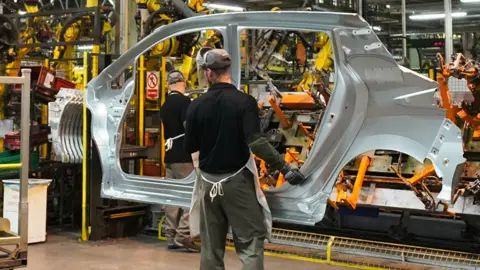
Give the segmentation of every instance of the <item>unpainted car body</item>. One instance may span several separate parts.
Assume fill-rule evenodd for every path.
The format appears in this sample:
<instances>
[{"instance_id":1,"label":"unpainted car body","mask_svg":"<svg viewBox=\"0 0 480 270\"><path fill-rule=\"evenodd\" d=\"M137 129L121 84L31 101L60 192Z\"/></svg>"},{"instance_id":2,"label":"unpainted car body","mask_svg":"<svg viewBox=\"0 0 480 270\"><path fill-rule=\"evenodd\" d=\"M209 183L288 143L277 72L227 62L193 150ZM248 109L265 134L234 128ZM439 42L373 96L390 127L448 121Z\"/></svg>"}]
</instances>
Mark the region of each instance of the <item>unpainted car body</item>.
<instances>
[{"instance_id":1,"label":"unpainted car body","mask_svg":"<svg viewBox=\"0 0 480 270\"><path fill-rule=\"evenodd\" d=\"M260 28L319 31L329 34L334 48L335 70L335 86L310 155L300 170L307 176L307 182L298 186L284 185L277 189L265 191L274 220L297 224L312 225L322 220L333 188L338 175L344 166L355 157L370 150L379 149L400 151L421 161L427 158L433 162L437 175L443 179L443 188L437 198L446 202L450 202L464 162L461 132L453 123L445 119L445 111L436 107L433 96L437 86L435 82L398 65L365 20L356 14L311 12L250 12L209 15L186 19L161 27L134 46L88 84L87 95L87 105L92 115L92 135L97 145L103 172L102 197L150 203L189 207L195 178L195 173L182 180L164 179L126 174L122 171L119 160L121 140L121 128L128 104L134 93L135 81L128 80L120 91L112 89L111 82L130 65L134 65L138 57L160 41L171 37L202 30L215 29L223 34L225 47L232 56L234 64L231 71L233 81L238 87L240 82L240 50L239 35L242 29Z\"/></svg>"}]
</instances>

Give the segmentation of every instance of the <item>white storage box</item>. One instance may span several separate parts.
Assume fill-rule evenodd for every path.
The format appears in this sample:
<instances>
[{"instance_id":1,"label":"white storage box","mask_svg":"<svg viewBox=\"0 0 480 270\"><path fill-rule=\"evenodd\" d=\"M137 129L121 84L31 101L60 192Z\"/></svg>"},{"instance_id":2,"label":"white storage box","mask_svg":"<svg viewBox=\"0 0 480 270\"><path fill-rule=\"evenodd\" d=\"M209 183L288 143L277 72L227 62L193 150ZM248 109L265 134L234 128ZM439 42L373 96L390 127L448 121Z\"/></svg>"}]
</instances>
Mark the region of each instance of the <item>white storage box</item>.
<instances>
[{"instance_id":1,"label":"white storage box","mask_svg":"<svg viewBox=\"0 0 480 270\"><path fill-rule=\"evenodd\" d=\"M47 204L47 189L52 180L45 179L29 179L28 202L29 202L28 217L28 243L37 243L46 241L46 226ZM19 194L20 183L18 179L12 180L3 180L4 186L4 200L3 217L9 220L11 231L18 234L19 208L20 192Z\"/></svg>"}]
</instances>

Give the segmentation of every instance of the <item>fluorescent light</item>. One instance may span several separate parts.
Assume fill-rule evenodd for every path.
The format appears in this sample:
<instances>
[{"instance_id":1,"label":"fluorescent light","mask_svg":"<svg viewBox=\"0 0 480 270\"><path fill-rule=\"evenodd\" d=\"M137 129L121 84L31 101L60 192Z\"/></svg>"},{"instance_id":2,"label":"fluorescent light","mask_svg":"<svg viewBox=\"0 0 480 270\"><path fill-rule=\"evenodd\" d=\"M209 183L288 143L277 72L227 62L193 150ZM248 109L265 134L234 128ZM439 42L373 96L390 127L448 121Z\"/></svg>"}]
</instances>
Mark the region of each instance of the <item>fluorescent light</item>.
<instances>
[{"instance_id":1,"label":"fluorescent light","mask_svg":"<svg viewBox=\"0 0 480 270\"><path fill-rule=\"evenodd\" d=\"M20 10L19 13L20 15L24 15L28 13L27 12L22 10Z\"/></svg>"},{"instance_id":2,"label":"fluorescent light","mask_svg":"<svg viewBox=\"0 0 480 270\"><path fill-rule=\"evenodd\" d=\"M376 31L380 32L382 29L380 26L374 26L371 28L375 31Z\"/></svg>"},{"instance_id":3,"label":"fluorescent light","mask_svg":"<svg viewBox=\"0 0 480 270\"><path fill-rule=\"evenodd\" d=\"M392 8L391 7L391 6L387 4L386 7L388 9Z\"/></svg>"},{"instance_id":4,"label":"fluorescent light","mask_svg":"<svg viewBox=\"0 0 480 270\"><path fill-rule=\"evenodd\" d=\"M480 3L480 0L461 0L462 3Z\"/></svg>"},{"instance_id":5,"label":"fluorescent light","mask_svg":"<svg viewBox=\"0 0 480 270\"><path fill-rule=\"evenodd\" d=\"M94 49L93 48L93 45L80 45L82 46L78 46L77 49L81 51L90 50Z\"/></svg>"},{"instance_id":6,"label":"fluorescent light","mask_svg":"<svg viewBox=\"0 0 480 270\"><path fill-rule=\"evenodd\" d=\"M203 4L207 7L213 9L227 10L234 11L242 11L245 9L242 7L229 5L219 4Z\"/></svg>"},{"instance_id":7,"label":"fluorescent light","mask_svg":"<svg viewBox=\"0 0 480 270\"><path fill-rule=\"evenodd\" d=\"M445 14L419 14L417 15L412 15L408 17L412 20L430 20L441 19L445 18ZM465 12L454 12L453 14L452 12L452 17L463 17L467 15L467 13Z\"/></svg>"}]
</instances>

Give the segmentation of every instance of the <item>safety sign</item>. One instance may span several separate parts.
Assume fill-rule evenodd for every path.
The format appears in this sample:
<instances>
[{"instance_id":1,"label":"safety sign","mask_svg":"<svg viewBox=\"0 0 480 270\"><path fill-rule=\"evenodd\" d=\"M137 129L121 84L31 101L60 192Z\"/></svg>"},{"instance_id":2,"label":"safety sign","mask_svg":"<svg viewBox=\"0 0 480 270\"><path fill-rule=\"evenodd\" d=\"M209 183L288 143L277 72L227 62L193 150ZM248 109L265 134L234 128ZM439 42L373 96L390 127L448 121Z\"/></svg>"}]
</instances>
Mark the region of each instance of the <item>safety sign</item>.
<instances>
[{"instance_id":1,"label":"safety sign","mask_svg":"<svg viewBox=\"0 0 480 270\"><path fill-rule=\"evenodd\" d=\"M146 92L147 98L153 100L157 100L159 97L159 72L155 71L148 71L147 73L147 77L146 81L147 83Z\"/></svg>"}]
</instances>

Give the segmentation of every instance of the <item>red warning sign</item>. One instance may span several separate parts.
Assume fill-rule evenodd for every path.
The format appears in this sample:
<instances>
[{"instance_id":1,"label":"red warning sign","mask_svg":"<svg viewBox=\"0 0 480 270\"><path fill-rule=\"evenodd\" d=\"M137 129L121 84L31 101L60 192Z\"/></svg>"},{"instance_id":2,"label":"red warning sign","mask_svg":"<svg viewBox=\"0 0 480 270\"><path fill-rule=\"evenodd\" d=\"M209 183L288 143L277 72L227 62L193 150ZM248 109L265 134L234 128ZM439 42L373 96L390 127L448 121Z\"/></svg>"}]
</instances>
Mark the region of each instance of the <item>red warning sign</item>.
<instances>
[{"instance_id":1,"label":"red warning sign","mask_svg":"<svg viewBox=\"0 0 480 270\"><path fill-rule=\"evenodd\" d=\"M147 84L147 92L146 90L147 99L156 100L159 98L159 72L154 71L151 71L147 72L147 80L146 78Z\"/></svg>"}]
</instances>

